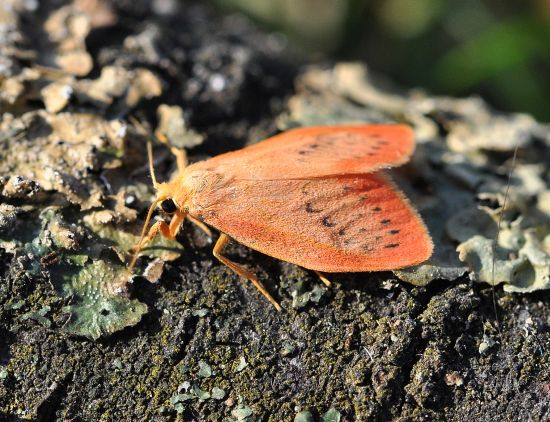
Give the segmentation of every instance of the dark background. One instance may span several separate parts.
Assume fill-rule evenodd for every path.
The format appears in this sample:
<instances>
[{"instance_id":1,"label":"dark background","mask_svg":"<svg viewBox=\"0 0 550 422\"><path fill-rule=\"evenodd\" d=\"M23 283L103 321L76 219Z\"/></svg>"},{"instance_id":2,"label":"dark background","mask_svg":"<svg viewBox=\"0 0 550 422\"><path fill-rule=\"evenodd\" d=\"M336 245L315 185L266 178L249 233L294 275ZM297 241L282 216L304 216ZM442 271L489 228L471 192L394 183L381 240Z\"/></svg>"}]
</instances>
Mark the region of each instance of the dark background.
<instances>
[{"instance_id":1,"label":"dark background","mask_svg":"<svg viewBox=\"0 0 550 422\"><path fill-rule=\"evenodd\" d=\"M550 68L550 0L510 0L505 2L493 0L291 0L283 1L261 0L212 0L223 11L242 11L263 27L280 33L280 39L297 59L309 62L328 60L363 60L374 70L407 88L420 87L437 94L457 96L480 94L496 108L501 110L527 112L544 121L550 120L550 110L547 99L550 95L550 82L548 76Z\"/></svg>"}]
</instances>

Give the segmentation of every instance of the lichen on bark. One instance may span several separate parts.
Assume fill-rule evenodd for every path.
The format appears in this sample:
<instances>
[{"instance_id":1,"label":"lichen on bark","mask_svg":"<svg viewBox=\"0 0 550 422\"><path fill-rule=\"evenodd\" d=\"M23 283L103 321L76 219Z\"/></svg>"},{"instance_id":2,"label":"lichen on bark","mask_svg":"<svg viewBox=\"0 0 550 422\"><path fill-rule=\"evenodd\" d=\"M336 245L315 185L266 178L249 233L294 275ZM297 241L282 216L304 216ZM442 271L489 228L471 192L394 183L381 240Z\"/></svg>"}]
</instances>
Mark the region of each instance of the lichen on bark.
<instances>
[{"instance_id":1,"label":"lichen on bark","mask_svg":"<svg viewBox=\"0 0 550 422\"><path fill-rule=\"evenodd\" d=\"M492 261L487 244L495 234L495 218L501 211L513 147L520 148L497 249L499 275L508 262L522 262L516 277L530 285L544 275L548 242L548 191L549 129L525 115L496 113L478 98L440 98L416 91L388 93L372 80L366 66L344 63L321 67L298 68L282 59L278 39L260 32L242 17L216 15L203 5L166 1L170 14L151 6L152 2L101 1L35 2L12 0L0 17L0 108L0 415L9 419L158 420L292 420L297 416L317 420L423 419L458 420L505 418L543 420L547 415L550 386L548 290L519 295L471 281L470 275L487 280L487 263ZM404 122L415 127L418 147L411 164L392 175L425 217L436 244L436 254L426 265L406 272L333 275L331 289L320 285L315 274L235 245L228 248L229 256L253 269L285 310L278 314L259 293L213 259L211 240L187 223L175 242L150 249L156 258L143 257L140 269L150 262L150 282L141 277L127 277L124 264L136 240L153 193L146 163L146 136L129 118L136 117L147 130L188 148L192 161L235 149L296 125L348 122ZM158 179L169 179L175 164L164 145L154 144ZM475 246L461 246L467 257L461 262L455 248L481 235Z\"/></svg>"}]
</instances>

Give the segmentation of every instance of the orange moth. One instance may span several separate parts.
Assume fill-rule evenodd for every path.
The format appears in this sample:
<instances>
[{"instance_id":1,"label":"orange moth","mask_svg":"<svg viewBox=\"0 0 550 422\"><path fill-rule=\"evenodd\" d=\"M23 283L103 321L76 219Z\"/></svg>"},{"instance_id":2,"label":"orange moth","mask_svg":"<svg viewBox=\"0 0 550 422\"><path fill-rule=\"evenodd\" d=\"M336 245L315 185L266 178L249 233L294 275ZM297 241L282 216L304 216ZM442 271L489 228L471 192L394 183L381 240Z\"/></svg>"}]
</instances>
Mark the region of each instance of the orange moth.
<instances>
[{"instance_id":1,"label":"orange moth","mask_svg":"<svg viewBox=\"0 0 550 422\"><path fill-rule=\"evenodd\" d=\"M400 165L408 161L414 149L414 131L407 126L394 124L376 125L324 126L293 129L238 151L226 153L207 160L188 165L184 151L171 148L177 159L178 174L168 183L157 183L153 170L150 143L149 148L151 178L157 192L148 214L129 270L133 269L141 249L159 233L170 239L174 239L184 219L188 218L209 233L208 225L222 232L213 250L214 256L236 273L249 280L280 310L279 306L252 272L224 256L223 249L230 239L270 256L316 271L326 284L325 272L357 272L393 270L421 263L430 257L433 247L430 236L421 218L405 197L384 173L384 169ZM172 215L171 222L158 221L147 230L153 212L158 205L166 213Z\"/></svg>"}]
</instances>

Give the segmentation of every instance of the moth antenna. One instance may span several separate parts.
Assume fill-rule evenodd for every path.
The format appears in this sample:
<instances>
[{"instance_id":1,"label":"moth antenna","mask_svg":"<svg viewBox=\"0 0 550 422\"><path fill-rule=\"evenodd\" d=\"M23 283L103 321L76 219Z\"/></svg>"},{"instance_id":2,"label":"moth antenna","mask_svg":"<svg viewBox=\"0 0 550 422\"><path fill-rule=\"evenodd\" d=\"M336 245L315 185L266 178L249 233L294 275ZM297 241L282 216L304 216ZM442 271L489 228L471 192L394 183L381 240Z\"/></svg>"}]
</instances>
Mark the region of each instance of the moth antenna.
<instances>
[{"instance_id":1,"label":"moth antenna","mask_svg":"<svg viewBox=\"0 0 550 422\"><path fill-rule=\"evenodd\" d=\"M136 263L139 255L143 247L142 243L145 237L149 223L151 219L152 215L157 204L163 200L161 199L156 199L151 205L148 211L148 213L142 229L139 242L137 243L136 250L134 253L133 257L128 268L132 273Z\"/></svg>"},{"instance_id":2,"label":"moth antenna","mask_svg":"<svg viewBox=\"0 0 550 422\"><path fill-rule=\"evenodd\" d=\"M153 159L152 144L150 140L151 133L145 127L137 118L130 115L129 120L141 133L141 134L147 138L147 148L149 167L149 171L152 179L153 185L156 189L158 186L158 184L154 170Z\"/></svg>"},{"instance_id":3,"label":"moth antenna","mask_svg":"<svg viewBox=\"0 0 550 422\"><path fill-rule=\"evenodd\" d=\"M501 212L500 212L497 224L497 231L492 244L492 251L493 255L492 262L492 295L493 307L498 335L504 352L505 341L501 330L496 299L495 280L496 252L504 213L509 197L509 193L511 185L511 181L515 169L519 145L515 145L514 151L510 168L508 175L508 179L503 201ZM513 370L512 357L511 353L505 353L505 358L509 366L510 370ZM517 393L520 394L517 379L514 379L513 385Z\"/></svg>"},{"instance_id":4,"label":"moth antenna","mask_svg":"<svg viewBox=\"0 0 550 422\"><path fill-rule=\"evenodd\" d=\"M152 181L154 187L157 189L158 185L154 169L153 158L152 144L148 139L147 144L147 148L149 165L149 169Z\"/></svg>"},{"instance_id":5,"label":"moth antenna","mask_svg":"<svg viewBox=\"0 0 550 422\"><path fill-rule=\"evenodd\" d=\"M171 153L175 156L178 169L180 173L184 170L188 163L187 154L185 150L177 148L171 145L167 137L161 131L157 129L155 132L155 138L160 142L166 145L170 149Z\"/></svg>"},{"instance_id":6,"label":"moth antenna","mask_svg":"<svg viewBox=\"0 0 550 422\"><path fill-rule=\"evenodd\" d=\"M517 144L513 154L511 166L508 175L508 179L503 201L502 207L499 216L497 224L497 231L492 243L492 271L491 269L492 277L492 286L493 306L494 310L497 329L501 338L502 343L502 335L500 329L500 323L496 304L495 281L496 252L497 247L504 213L508 201L511 182L512 177L515 169L516 161L519 147Z\"/></svg>"}]
</instances>

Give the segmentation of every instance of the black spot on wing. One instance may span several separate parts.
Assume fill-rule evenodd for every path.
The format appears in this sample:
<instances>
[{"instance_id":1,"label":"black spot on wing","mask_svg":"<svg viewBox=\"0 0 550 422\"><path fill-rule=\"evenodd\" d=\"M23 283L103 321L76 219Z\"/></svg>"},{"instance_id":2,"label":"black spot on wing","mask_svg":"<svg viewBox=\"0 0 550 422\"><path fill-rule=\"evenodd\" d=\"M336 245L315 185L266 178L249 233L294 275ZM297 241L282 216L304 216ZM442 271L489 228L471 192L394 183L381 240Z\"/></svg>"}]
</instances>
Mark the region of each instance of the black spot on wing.
<instances>
[{"instance_id":1,"label":"black spot on wing","mask_svg":"<svg viewBox=\"0 0 550 422\"><path fill-rule=\"evenodd\" d=\"M336 224L330 220L331 219L327 216L325 216L322 220L322 224L326 227L334 227Z\"/></svg>"},{"instance_id":2,"label":"black spot on wing","mask_svg":"<svg viewBox=\"0 0 550 422\"><path fill-rule=\"evenodd\" d=\"M316 137L316 140L324 145L328 145L329 146L333 145L334 142L336 138L335 139L335 135L331 134L326 134L324 135L320 135Z\"/></svg>"},{"instance_id":3,"label":"black spot on wing","mask_svg":"<svg viewBox=\"0 0 550 422\"><path fill-rule=\"evenodd\" d=\"M391 249L399 247L401 245L398 243L394 243L390 244L386 244L384 247L384 248Z\"/></svg>"},{"instance_id":4,"label":"black spot on wing","mask_svg":"<svg viewBox=\"0 0 550 422\"><path fill-rule=\"evenodd\" d=\"M318 213L322 211L322 209L318 209L314 208L313 204L311 202L307 202L305 205L305 208L306 212L311 213Z\"/></svg>"},{"instance_id":5,"label":"black spot on wing","mask_svg":"<svg viewBox=\"0 0 550 422\"><path fill-rule=\"evenodd\" d=\"M382 209L379 207L375 207L371 210L374 212L380 212Z\"/></svg>"},{"instance_id":6,"label":"black spot on wing","mask_svg":"<svg viewBox=\"0 0 550 422\"><path fill-rule=\"evenodd\" d=\"M396 234L400 233L400 230L396 229L391 229L393 230L389 230L389 234L395 235Z\"/></svg>"},{"instance_id":7,"label":"black spot on wing","mask_svg":"<svg viewBox=\"0 0 550 422\"><path fill-rule=\"evenodd\" d=\"M386 225L390 223L392 221L388 219L384 219L380 221L381 224Z\"/></svg>"},{"instance_id":8,"label":"black spot on wing","mask_svg":"<svg viewBox=\"0 0 550 422\"><path fill-rule=\"evenodd\" d=\"M310 195L310 191L309 186L310 188L310 182L306 182L301 188L301 193L304 195Z\"/></svg>"},{"instance_id":9,"label":"black spot on wing","mask_svg":"<svg viewBox=\"0 0 550 422\"><path fill-rule=\"evenodd\" d=\"M205 214L207 215L199 214L195 215L194 213L193 217L194 217L201 221L203 221L206 219L214 219L218 217L218 215L217 211L213 210L208 210Z\"/></svg>"}]
</instances>

